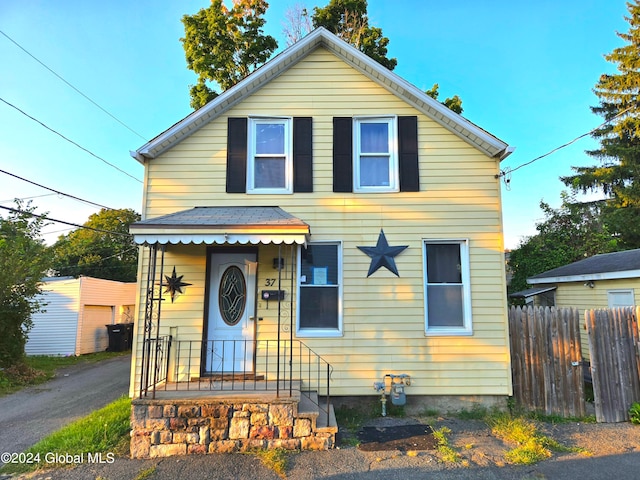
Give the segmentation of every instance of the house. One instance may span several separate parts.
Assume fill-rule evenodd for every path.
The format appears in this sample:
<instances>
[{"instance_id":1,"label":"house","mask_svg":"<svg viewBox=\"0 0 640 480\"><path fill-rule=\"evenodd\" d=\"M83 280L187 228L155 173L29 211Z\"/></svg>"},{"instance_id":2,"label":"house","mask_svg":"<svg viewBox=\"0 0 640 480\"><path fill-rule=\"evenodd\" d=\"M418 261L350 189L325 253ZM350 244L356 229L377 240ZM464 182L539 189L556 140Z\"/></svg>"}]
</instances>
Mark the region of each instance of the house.
<instances>
[{"instance_id":1,"label":"house","mask_svg":"<svg viewBox=\"0 0 640 480\"><path fill-rule=\"evenodd\" d=\"M136 299L136 284L119 282L82 276L78 278L70 277L52 277L44 278L41 293L37 298L44 307L44 311L32 314L32 326L25 349L27 355L77 355L105 351L109 344L107 325L133 322Z\"/></svg>"},{"instance_id":2,"label":"house","mask_svg":"<svg viewBox=\"0 0 640 480\"><path fill-rule=\"evenodd\" d=\"M605 254L600 254L560 267L536 275L527 279L528 283L540 290L552 291L554 295L554 306L559 307L573 307L578 309L583 323L584 321L584 311L590 309L627 307L637 305L636 292L640 292L640 249L636 249ZM581 344L583 356L589 358L588 338L584 326L581 330Z\"/></svg>"},{"instance_id":3,"label":"house","mask_svg":"<svg viewBox=\"0 0 640 480\"><path fill-rule=\"evenodd\" d=\"M234 450L253 445L292 448L325 448L331 445L332 431L309 435L308 419L299 416L304 407L283 405L298 394L312 391L313 404L324 405L325 398L379 396L416 408L454 409L478 403L499 405L512 393L506 303L499 164L514 149L454 112L321 27L206 105L131 153L145 168L143 219L129 228L141 250L140 287L131 381L133 401L132 455L138 457ZM255 384L261 390L275 389L268 411L277 423L263 425L266 400L250 403ZM192 436L185 434L183 420L194 423ZM272 416L273 407L290 413ZM322 421L311 418L312 432ZM278 389L285 378L286 394Z\"/></svg>"}]
</instances>

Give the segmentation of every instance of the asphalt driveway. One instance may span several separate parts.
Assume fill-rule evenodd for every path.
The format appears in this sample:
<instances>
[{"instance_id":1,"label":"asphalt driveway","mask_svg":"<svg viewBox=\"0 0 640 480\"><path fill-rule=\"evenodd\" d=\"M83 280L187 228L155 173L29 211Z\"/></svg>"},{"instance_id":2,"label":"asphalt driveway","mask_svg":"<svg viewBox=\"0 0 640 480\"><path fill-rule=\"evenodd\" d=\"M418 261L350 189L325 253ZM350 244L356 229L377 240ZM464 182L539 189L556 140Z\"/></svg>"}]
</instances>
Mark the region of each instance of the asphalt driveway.
<instances>
[{"instance_id":1,"label":"asphalt driveway","mask_svg":"<svg viewBox=\"0 0 640 480\"><path fill-rule=\"evenodd\" d=\"M0 452L19 453L30 447L45 436L73 421L80 418L128 393L130 365L130 356L126 355L95 363L77 365L60 370L56 378L44 384L27 388L8 396L0 397Z\"/></svg>"}]
</instances>

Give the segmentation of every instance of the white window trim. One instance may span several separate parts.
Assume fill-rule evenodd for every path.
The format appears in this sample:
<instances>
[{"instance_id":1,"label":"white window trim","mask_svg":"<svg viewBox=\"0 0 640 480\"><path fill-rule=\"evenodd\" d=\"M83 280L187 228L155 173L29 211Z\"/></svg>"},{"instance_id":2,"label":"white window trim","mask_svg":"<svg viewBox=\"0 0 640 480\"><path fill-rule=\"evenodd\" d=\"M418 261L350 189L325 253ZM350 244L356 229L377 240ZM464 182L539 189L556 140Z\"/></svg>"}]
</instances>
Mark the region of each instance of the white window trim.
<instances>
[{"instance_id":1,"label":"white window trim","mask_svg":"<svg viewBox=\"0 0 640 480\"><path fill-rule=\"evenodd\" d=\"M356 193L378 193L399 192L399 171L398 148L398 138L397 115L382 115L380 116L359 116L353 117L353 191ZM360 186L360 130L359 125L362 123L380 123L385 121L389 126L389 162L390 186Z\"/></svg>"},{"instance_id":2,"label":"white window trim","mask_svg":"<svg viewBox=\"0 0 640 480\"><path fill-rule=\"evenodd\" d=\"M338 251L337 262L338 270L337 274L338 280L338 329L332 329L308 328L300 329L300 291L302 287L300 279L302 253L302 246L299 246L297 253L297 268L296 309L296 337L303 338L343 337L343 246L342 241L327 241L321 241L309 242L308 245L337 245ZM328 287L333 289L333 286Z\"/></svg>"},{"instance_id":3,"label":"white window trim","mask_svg":"<svg viewBox=\"0 0 640 480\"><path fill-rule=\"evenodd\" d=\"M246 193L251 194L293 194L293 150L292 117L264 117L254 116L248 118L247 175ZM255 160L256 156L255 149L256 138L255 134L257 125L263 123L281 123L285 126L284 131L285 136L284 143L285 150L284 154L285 160L285 188L254 188L255 182Z\"/></svg>"},{"instance_id":4,"label":"white window trim","mask_svg":"<svg viewBox=\"0 0 640 480\"><path fill-rule=\"evenodd\" d=\"M608 308L628 308L626 307L614 307L610 304L612 304L611 294L625 294L630 295L633 301L633 305L627 307L632 307L636 305L635 295L634 288L629 289L611 289L607 290L607 296Z\"/></svg>"},{"instance_id":5,"label":"white window trim","mask_svg":"<svg viewBox=\"0 0 640 480\"><path fill-rule=\"evenodd\" d=\"M422 245L423 261L423 278L424 300L425 330L425 336L469 336L473 334L470 269L469 250L469 239L423 239ZM463 327L429 327L428 317L427 258L427 248L429 244L458 244L460 248L462 275L463 297Z\"/></svg>"}]
</instances>

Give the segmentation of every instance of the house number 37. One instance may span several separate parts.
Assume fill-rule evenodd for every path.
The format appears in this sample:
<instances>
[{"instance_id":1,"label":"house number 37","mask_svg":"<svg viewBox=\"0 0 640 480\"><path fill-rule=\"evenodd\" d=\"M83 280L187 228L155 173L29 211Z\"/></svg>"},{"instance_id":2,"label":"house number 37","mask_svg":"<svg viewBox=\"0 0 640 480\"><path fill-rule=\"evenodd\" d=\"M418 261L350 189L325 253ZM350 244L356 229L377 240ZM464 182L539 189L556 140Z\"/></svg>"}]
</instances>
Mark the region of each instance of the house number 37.
<instances>
[{"instance_id":1,"label":"house number 37","mask_svg":"<svg viewBox=\"0 0 640 480\"><path fill-rule=\"evenodd\" d=\"M276 281L276 279L274 278L267 278L265 281L265 286L266 286L270 287L275 285Z\"/></svg>"}]
</instances>

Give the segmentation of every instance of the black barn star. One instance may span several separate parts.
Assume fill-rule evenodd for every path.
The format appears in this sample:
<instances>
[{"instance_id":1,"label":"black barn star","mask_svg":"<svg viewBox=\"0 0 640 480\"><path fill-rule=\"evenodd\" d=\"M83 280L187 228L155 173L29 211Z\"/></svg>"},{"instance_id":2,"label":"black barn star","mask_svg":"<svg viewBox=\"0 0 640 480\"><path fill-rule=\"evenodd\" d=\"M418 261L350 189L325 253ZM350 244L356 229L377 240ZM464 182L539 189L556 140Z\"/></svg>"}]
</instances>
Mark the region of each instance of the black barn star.
<instances>
[{"instance_id":1,"label":"black barn star","mask_svg":"<svg viewBox=\"0 0 640 480\"><path fill-rule=\"evenodd\" d=\"M177 276L175 267L174 265L172 276L170 277L165 274L166 283L161 284L167 289L163 292L170 294L172 304L177 293L183 294L182 287L189 286L193 284L183 282L182 279L184 275Z\"/></svg>"},{"instance_id":2,"label":"black barn star","mask_svg":"<svg viewBox=\"0 0 640 480\"><path fill-rule=\"evenodd\" d=\"M370 247L358 246L356 247L372 258L367 277L371 276L376 271L383 266L399 277L399 275L395 264L394 257L399 254L409 246L399 246L393 247L389 246L383 231L381 228L376 247Z\"/></svg>"}]
</instances>

